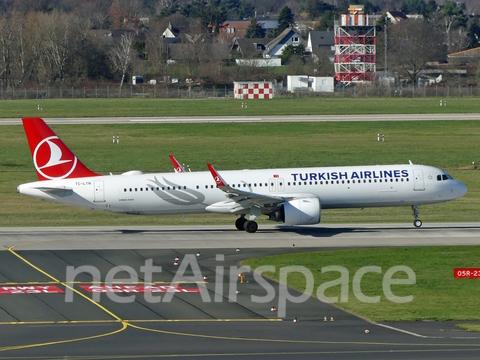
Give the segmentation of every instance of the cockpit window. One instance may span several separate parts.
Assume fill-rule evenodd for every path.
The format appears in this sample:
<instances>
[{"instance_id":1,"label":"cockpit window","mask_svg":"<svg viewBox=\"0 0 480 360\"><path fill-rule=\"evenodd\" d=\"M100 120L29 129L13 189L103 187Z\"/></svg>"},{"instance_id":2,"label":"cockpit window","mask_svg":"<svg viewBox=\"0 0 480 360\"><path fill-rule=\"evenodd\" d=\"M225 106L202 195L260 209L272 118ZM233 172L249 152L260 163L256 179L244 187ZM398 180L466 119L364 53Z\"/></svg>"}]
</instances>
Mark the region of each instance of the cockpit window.
<instances>
[{"instance_id":1,"label":"cockpit window","mask_svg":"<svg viewBox=\"0 0 480 360\"><path fill-rule=\"evenodd\" d=\"M445 173L441 175L437 175L437 181L442 181L450 179L452 179L454 178L450 175L446 173Z\"/></svg>"}]
</instances>

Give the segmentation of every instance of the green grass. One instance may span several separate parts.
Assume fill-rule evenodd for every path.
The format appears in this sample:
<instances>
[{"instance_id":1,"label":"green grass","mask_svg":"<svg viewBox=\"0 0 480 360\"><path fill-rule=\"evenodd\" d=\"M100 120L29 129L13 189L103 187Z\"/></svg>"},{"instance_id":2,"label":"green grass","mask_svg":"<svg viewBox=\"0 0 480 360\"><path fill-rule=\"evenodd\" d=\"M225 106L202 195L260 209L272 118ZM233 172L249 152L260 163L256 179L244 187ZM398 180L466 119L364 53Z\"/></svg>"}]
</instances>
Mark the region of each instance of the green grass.
<instances>
[{"instance_id":1,"label":"green grass","mask_svg":"<svg viewBox=\"0 0 480 360\"><path fill-rule=\"evenodd\" d=\"M455 113L475 113L480 112L480 105L477 98L466 98L449 98L448 107L439 107L439 100L435 98L416 98L412 99L402 98L281 98L266 100L256 100L248 101L248 109L241 109L241 100L227 99L200 99L196 100L180 99L66 99L1 101L0 118L28 117L33 116L69 118L74 117L116 116L127 117L176 116L249 116L272 115L365 114ZM43 111L37 111L37 104L42 104Z\"/></svg>"},{"instance_id":2,"label":"green grass","mask_svg":"<svg viewBox=\"0 0 480 360\"><path fill-rule=\"evenodd\" d=\"M457 324L456 326L457 328L473 332L480 332L480 324L464 323L466 324Z\"/></svg>"},{"instance_id":3,"label":"green grass","mask_svg":"<svg viewBox=\"0 0 480 360\"><path fill-rule=\"evenodd\" d=\"M464 198L449 203L421 207L421 217L424 222L437 221L477 221L480 210L480 173L476 170L468 170L472 162L480 163L480 121L430 121L426 122L386 122L276 123L188 124L84 125L56 125L52 127L65 142L88 167L97 172L118 174L133 169L147 171L174 171L167 154L172 153L182 162L190 165L193 171L207 171L206 162L212 162L219 171L229 169L383 164L412 162L444 168L468 186L468 193ZM17 194L16 189L18 184L37 180L25 134L21 126L0 126L0 226L79 225L129 225L234 223L235 216L214 215L164 216L139 217L96 212L54 204ZM411 209L403 208L332 210L322 212L322 222L412 222ZM386 143L376 142L377 133L385 134ZM112 135L120 136L120 145L111 145Z\"/></svg>"},{"instance_id":4,"label":"green grass","mask_svg":"<svg viewBox=\"0 0 480 360\"><path fill-rule=\"evenodd\" d=\"M316 252L310 253L299 253L250 259L243 262L243 265L249 265L255 268L262 265L273 265L276 269L275 274L270 273L266 275L279 279L279 268L292 265L305 266L313 273L315 294L319 285L339 278L340 272L321 272L322 267L334 265L346 267L349 273L349 289L348 302L337 302L336 305L374 321L461 320L480 320L480 314L478 310L480 295L480 279L454 279L454 267L477 267L480 256L480 246L443 246L441 247L423 247L359 249ZM382 284L384 273L390 268L399 265L409 266L416 274L416 285L391 285L392 292L397 296L406 296L413 295L413 301L402 304L391 302L383 295ZM359 268L372 265L381 267L381 273L368 273L363 276L361 283L361 291L368 296L380 295L380 302L375 304L360 302L352 292L352 280L355 273ZM292 273L288 278L288 285L301 290L305 290L305 276ZM328 297L340 296L340 285L326 289L325 294ZM406 279L405 273L399 272L392 278Z\"/></svg>"}]
</instances>

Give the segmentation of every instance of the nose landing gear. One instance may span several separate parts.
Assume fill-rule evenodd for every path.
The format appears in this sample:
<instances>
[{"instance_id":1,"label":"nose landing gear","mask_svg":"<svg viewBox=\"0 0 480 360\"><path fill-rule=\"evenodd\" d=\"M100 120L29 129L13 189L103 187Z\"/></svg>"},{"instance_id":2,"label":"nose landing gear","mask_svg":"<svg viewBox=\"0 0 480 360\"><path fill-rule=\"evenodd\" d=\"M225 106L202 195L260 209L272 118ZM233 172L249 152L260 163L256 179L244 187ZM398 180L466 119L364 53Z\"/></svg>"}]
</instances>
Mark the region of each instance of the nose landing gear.
<instances>
[{"instance_id":1,"label":"nose landing gear","mask_svg":"<svg viewBox=\"0 0 480 360\"><path fill-rule=\"evenodd\" d=\"M419 214L418 207L415 205L412 206L413 214L413 215L415 219L413 223L416 228L420 228L422 225L422 221L418 219Z\"/></svg>"}]
</instances>

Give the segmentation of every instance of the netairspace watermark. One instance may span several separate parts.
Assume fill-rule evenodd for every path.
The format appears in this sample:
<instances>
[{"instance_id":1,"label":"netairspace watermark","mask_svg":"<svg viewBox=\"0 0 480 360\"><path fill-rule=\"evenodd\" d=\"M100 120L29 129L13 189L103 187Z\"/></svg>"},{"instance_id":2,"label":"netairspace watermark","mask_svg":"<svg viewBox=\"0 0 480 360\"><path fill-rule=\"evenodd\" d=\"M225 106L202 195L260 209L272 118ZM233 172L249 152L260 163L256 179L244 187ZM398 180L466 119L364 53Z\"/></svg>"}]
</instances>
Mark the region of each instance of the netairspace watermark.
<instances>
[{"instance_id":1,"label":"netairspace watermark","mask_svg":"<svg viewBox=\"0 0 480 360\"><path fill-rule=\"evenodd\" d=\"M153 281L153 274L162 272L162 267L154 265L152 259L145 260L145 265L140 267L140 271L143 275L140 280L137 272L131 266L116 266L107 273L104 282L100 282L101 276L100 270L94 266L86 265L78 267L68 266L66 272L66 278L67 288L65 294L65 302L73 302L74 292L73 285L77 276L81 274L89 274L94 280L90 286L81 286L85 290L91 292L93 301L100 302L101 293L105 295L112 301L119 303L131 303L135 301L136 296L143 296L146 302L151 303L170 302L176 293L193 292L199 293L203 302L236 302L239 288L239 282L240 274L252 273L250 266L229 266L227 274L223 265L216 266L214 288L207 286L195 254L185 256L179 264L176 273L169 285L156 285ZM313 274L309 269L303 266L287 266L279 268L279 279L278 290L261 275L265 273L275 273L275 266L265 265L257 268L253 273L253 278L262 289L258 293L263 296L251 295L251 302L263 304L268 303L277 303L278 317L285 317L288 303L304 303L314 294L321 301L329 303L348 302L349 298L349 285L350 275L348 269L342 266L326 266L321 268L321 273L337 272L340 276L334 280L321 283L315 291ZM387 300L396 303L407 303L413 301L413 295L405 296L397 296L392 292L391 285L416 285L416 276L413 270L407 266L400 265L389 268L383 275L382 288L383 294ZM367 296L362 291L361 285L363 276L369 273L383 274L380 266L364 266L355 272L351 283L353 295L360 301L366 303L378 303L382 300L380 294L373 296ZM287 284L287 278L293 274L303 276L306 284L304 292L292 291ZM326 290L340 285L340 296L326 296ZM216 254L216 262L224 262L224 255ZM228 294L225 296L224 287L228 275ZM124 276L127 272L128 278L116 278L120 273ZM400 278L392 278L396 273L403 274ZM214 294L213 301L209 293L213 290Z\"/></svg>"}]
</instances>

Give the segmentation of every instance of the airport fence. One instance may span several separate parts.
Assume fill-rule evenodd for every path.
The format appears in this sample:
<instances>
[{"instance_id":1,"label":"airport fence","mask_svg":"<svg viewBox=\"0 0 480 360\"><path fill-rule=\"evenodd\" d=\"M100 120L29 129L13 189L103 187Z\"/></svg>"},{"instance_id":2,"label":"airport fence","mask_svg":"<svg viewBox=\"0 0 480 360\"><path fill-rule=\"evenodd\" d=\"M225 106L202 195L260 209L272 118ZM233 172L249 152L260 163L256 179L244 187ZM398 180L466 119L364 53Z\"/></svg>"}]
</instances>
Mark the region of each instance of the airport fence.
<instances>
[{"instance_id":1,"label":"airport fence","mask_svg":"<svg viewBox=\"0 0 480 360\"><path fill-rule=\"evenodd\" d=\"M0 88L0 100L45 99L68 99L91 98L170 98L195 99L218 98L234 98L234 86L214 86L210 87L196 86L189 87L169 85L140 85L133 86L129 85L122 88L105 86L92 88L80 87L70 87L24 88ZM394 87L357 85L352 87L336 88L334 92L325 92L319 93L301 89L288 92L286 88L274 88L274 97L289 98L317 97L322 98L358 98L379 97L430 98L469 97L480 97L480 89L475 86L462 87L456 86L429 86L420 88L406 87Z\"/></svg>"}]
</instances>

